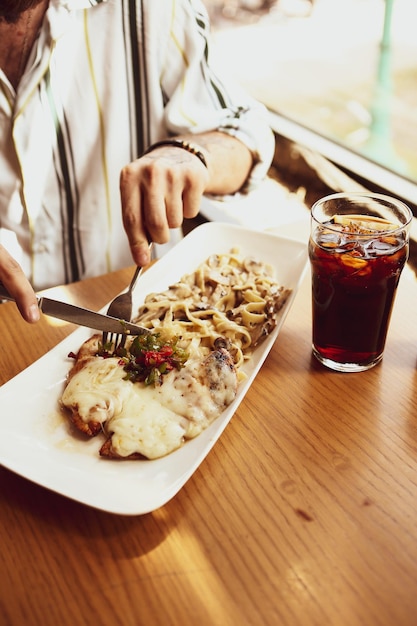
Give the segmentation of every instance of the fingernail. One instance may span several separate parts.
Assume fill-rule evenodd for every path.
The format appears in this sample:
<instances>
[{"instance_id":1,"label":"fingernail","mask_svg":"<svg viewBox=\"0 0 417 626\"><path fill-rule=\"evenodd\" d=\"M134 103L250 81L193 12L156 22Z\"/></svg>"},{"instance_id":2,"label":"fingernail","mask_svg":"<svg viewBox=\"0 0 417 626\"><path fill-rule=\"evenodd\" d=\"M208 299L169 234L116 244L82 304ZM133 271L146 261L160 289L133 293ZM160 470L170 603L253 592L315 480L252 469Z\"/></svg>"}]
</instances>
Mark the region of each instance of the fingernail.
<instances>
[{"instance_id":1,"label":"fingernail","mask_svg":"<svg viewBox=\"0 0 417 626\"><path fill-rule=\"evenodd\" d=\"M28 321L33 322L37 322L40 318L40 312L38 307L35 303L29 307L28 314Z\"/></svg>"},{"instance_id":2,"label":"fingernail","mask_svg":"<svg viewBox=\"0 0 417 626\"><path fill-rule=\"evenodd\" d=\"M148 265L149 261L149 254L146 252L145 252L138 254L136 257L136 264L139 266L144 266Z\"/></svg>"}]
</instances>

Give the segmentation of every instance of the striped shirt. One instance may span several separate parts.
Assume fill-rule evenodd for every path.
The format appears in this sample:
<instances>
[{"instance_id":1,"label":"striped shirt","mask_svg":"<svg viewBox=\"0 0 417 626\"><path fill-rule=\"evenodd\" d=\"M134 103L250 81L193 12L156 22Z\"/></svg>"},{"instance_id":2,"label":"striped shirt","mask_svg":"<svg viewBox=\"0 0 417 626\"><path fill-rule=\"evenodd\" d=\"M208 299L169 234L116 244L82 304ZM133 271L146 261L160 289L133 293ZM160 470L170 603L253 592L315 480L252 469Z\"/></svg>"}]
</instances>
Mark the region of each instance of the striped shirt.
<instances>
[{"instance_id":1,"label":"striped shirt","mask_svg":"<svg viewBox=\"0 0 417 626\"><path fill-rule=\"evenodd\" d=\"M4 73L0 70L0 240L18 261L36 289L78 280L130 265L132 260L121 218L119 175L122 167L143 153L149 145L169 135L201 132L216 129L237 137L250 148L256 160L247 187L263 179L272 160L273 138L266 121L264 108L233 88L225 87L208 63L208 29L206 12L199 0L51 0L38 38L16 94Z\"/></svg>"}]
</instances>

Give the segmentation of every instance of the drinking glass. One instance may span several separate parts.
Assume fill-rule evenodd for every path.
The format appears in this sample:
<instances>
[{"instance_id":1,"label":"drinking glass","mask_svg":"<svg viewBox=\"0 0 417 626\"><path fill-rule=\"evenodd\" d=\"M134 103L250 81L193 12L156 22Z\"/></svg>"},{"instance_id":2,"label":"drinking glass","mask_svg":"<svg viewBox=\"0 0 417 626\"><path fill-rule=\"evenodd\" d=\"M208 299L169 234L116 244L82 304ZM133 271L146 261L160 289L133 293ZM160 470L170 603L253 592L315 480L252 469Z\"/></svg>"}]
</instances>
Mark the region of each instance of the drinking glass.
<instances>
[{"instance_id":1,"label":"drinking glass","mask_svg":"<svg viewBox=\"0 0 417 626\"><path fill-rule=\"evenodd\" d=\"M309 254L312 276L312 332L313 354L324 366L342 372L361 372L374 366L382 360L395 294L402 270L408 257L410 225L413 215L409 207L400 200L382 194L354 192L332 194L317 201L311 209L311 230L309 244Z\"/></svg>"}]
</instances>

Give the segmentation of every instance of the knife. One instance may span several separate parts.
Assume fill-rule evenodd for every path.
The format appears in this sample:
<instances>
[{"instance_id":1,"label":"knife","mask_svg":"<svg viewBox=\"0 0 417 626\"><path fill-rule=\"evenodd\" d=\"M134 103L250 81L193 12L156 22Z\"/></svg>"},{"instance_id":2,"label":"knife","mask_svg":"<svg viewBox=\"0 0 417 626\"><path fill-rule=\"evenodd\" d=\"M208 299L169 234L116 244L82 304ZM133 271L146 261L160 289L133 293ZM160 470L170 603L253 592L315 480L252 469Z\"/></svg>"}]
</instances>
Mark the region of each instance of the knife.
<instances>
[{"instance_id":1,"label":"knife","mask_svg":"<svg viewBox=\"0 0 417 626\"><path fill-rule=\"evenodd\" d=\"M107 332L120 334L141 335L150 333L150 330L132 323L73 305L42 296L37 296L38 308L46 315L79 325L93 329ZM12 301L15 301L1 282L0 285L0 298Z\"/></svg>"}]
</instances>

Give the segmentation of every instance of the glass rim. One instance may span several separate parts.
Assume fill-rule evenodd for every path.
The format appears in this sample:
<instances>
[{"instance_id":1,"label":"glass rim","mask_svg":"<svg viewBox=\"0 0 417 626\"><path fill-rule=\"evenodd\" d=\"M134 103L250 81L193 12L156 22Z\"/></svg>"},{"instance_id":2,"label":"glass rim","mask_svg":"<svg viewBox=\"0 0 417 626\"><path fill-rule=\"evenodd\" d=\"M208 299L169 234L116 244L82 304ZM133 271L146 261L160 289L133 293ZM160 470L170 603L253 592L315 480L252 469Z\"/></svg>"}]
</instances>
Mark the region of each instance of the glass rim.
<instances>
[{"instance_id":1,"label":"glass rim","mask_svg":"<svg viewBox=\"0 0 417 626\"><path fill-rule=\"evenodd\" d=\"M320 198L312 205L310 212L311 216L311 220L320 226L324 226L324 222L320 221L314 214L314 210L320 205L326 202L339 199L348 199L350 196L353 200L356 198L373 199L380 201L385 202L388 209L390 204L396 206L403 211L406 218L405 222L386 229L382 229L377 231L380 235L388 234L392 234L398 231L401 231L409 227L414 216L409 206L403 201L395 197L385 194L363 191L355 191L353 192L340 192L327 195ZM376 233L359 233L349 229L346 233L354 235L358 237L368 237ZM340 228L335 224L326 224L326 229L335 232L340 232ZM337 210L333 215L338 215ZM342 214L340 215L349 215L349 213Z\"/></svg>"}]
</instances>

